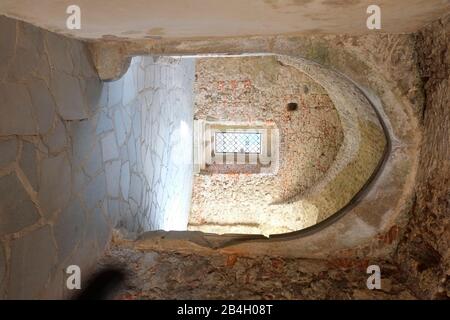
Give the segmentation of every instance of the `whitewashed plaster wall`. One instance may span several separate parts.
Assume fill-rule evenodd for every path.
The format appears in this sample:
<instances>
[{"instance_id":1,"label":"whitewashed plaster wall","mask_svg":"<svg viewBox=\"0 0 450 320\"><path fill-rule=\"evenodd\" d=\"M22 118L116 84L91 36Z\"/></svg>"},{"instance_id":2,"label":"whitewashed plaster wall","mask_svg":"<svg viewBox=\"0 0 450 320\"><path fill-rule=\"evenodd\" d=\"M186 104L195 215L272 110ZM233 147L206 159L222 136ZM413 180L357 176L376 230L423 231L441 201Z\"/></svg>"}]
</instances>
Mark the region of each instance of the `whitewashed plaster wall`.
<instances>
[{"instance_id":1,"label":"whitewashed plaster wall","mask_svg":"<svg viewBox=\"0 0 450 320\"><path fill-rule=\"evenodd\" d=\"M68 265L80 265L84 276L108 244L114 226L133 233L157 229L184 229L187 225L192 179L192 91L194 72L194 61L187 59L134 58L128 72L118 81L103 84L95 71L84 43L53 34L30 25L0 16L0 298L58 298L69 294L64 288L67 275L64 271ZM169 212L176 214L178 218L170 218Z\"/></svg>"}]
</instances>

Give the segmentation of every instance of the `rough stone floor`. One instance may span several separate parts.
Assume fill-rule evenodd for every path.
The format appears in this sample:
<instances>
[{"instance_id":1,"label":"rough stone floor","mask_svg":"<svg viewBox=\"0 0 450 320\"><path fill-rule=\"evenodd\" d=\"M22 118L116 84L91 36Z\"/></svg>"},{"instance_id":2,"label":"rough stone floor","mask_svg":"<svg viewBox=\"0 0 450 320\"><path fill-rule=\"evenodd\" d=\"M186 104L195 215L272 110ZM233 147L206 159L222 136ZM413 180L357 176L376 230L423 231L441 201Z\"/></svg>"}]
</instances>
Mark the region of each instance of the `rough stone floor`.
<instances>
[{"instance_id":1,"label":"rough stone floor","mask_svg":"<svg viewBox=\"0 0 450 320\"><path fill-rule=\"evenodd\" d=\"M396 267L386 261L377 261L382 270L382 290L368 290L366 286L366 265L364 261L345 260L335 261L312 260L272 257L239 257L235 255L216 254L207 256L169 252L141 251L133 248L134 242L116 238L98 265L99 269L109 266L126 268L128 276L127 284L112 294L113 299L273 299L415 299L414 295L403 285L404 280Z\"/></svg>"}]
</instances>

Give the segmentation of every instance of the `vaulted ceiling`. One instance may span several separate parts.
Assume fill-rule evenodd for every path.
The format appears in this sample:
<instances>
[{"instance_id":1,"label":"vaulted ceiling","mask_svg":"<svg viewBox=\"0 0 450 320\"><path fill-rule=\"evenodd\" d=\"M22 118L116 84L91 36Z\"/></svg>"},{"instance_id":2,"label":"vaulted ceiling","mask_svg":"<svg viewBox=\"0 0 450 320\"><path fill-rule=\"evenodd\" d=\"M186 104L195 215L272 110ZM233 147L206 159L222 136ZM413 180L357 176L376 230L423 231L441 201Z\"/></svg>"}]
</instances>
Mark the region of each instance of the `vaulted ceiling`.
<instances>
[{"instance_id":1,"label":"vaulted ceiling","mask_svg":"<svg viewBox=\"0 0 450 320\"><path fill-rule=\"evenodd\" d=\"M222 1L200 0L173 0L169 1L153 0L39 0L1 0L0 5L0 13L26 21L49 30L84 38L96 39L102 37L112 39L117 37L137 39L170 38L233 37L237 36L314 33L340 33L357 34L370 32L366 27L367 7L371 4L380 5L382 12L382 31L390 33L408 33L416 31L426 23L436 19L450 9L449 0L281 0L232 0ZM75 3L81 8L82 18L82 30L67 30L66 25L66 7Z\"/></svg>"}]
</instances>

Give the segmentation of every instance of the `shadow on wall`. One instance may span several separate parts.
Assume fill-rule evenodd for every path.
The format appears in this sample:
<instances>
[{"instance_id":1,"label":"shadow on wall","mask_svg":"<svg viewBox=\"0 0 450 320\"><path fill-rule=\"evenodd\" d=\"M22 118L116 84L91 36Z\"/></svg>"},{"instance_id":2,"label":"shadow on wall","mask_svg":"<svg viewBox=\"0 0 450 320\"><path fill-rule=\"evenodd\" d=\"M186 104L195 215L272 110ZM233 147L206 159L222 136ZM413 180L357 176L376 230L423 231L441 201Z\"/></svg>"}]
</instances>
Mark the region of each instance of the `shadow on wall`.
<instances>
[{"instance_id":1,"label":"shadow on wall","mask_svg":"<svg viewBox=\"0 0 450 320\"><path fill-rule=\"evenodd\" d=\"M0 298L19 298L60 297L64 294L65 270L68 265L79 265L85 273L103 251L110 238L112 227L118 227L133 233L156 229L186 229L190 196L183 187L192 183L192 139L187 139L192 133L192 88L194 72L194 61L189 59L172 59L134 58L128 72L118 81L107 83L100 82L84 43L79 41L62 37L27 24L0 16L0 111L4 116L0 117ZM168 219L167 211L180 212L176 222Z\"/></svg>"}]
</instances>

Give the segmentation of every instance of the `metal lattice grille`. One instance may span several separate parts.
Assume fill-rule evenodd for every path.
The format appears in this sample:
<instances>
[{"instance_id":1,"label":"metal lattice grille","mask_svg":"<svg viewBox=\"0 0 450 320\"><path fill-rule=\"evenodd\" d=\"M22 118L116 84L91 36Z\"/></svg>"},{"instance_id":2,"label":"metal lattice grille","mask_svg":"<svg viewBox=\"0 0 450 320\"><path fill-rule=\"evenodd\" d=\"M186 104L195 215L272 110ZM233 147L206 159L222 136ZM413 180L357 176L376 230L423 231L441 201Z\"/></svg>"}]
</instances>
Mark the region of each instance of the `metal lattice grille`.
<instances>
[{"instance_id":1,"label":"metal lattice grille","mask_svg":"<svg viewBox=\"0 0 450 320\"><path fill-rule=\"evenodd\" d=\"M229 132L215 132L215 152L218 153L261 153L261 133L251 133Z\"/></svg>"}]
</instances>

